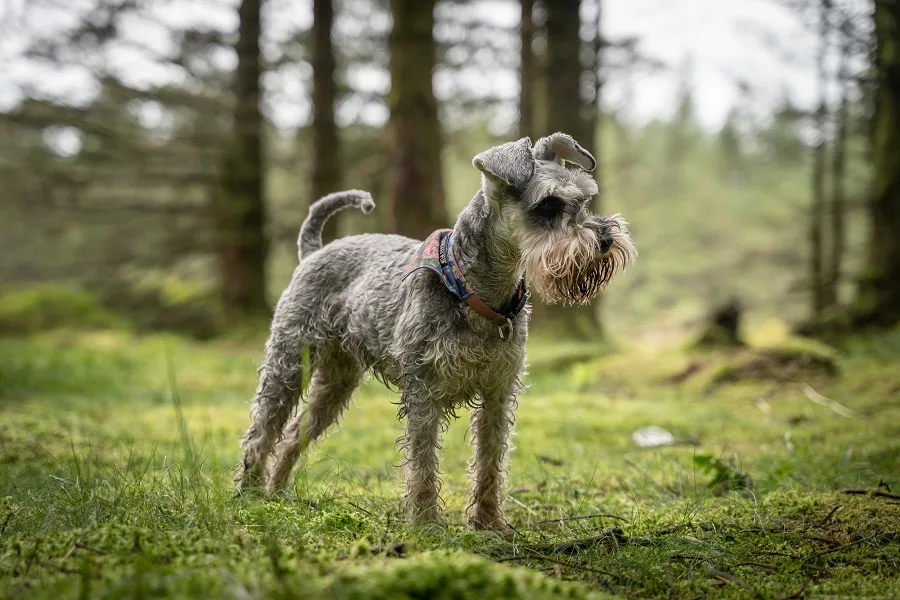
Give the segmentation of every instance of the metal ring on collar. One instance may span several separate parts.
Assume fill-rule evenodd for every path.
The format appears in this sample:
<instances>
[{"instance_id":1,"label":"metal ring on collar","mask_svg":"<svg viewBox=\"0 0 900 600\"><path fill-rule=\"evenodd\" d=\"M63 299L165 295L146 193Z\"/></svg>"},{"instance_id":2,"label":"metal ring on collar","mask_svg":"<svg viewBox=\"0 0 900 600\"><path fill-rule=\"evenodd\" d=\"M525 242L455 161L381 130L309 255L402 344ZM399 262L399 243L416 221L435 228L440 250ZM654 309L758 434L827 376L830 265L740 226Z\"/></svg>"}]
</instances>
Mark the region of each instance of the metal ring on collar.
<instances>
[{"instance_id":1,"label":"metal ring on collar","mask_svg":"<svg viewBox=\"0 0 900 600\"><path fill-rule=\"evenodd\" d=\"M505 341L509 340L512 336L513 328L513 323L511 319L507 316L505 325L498 326L499 334L500 339Z\"/></svg>"}]
</instances>

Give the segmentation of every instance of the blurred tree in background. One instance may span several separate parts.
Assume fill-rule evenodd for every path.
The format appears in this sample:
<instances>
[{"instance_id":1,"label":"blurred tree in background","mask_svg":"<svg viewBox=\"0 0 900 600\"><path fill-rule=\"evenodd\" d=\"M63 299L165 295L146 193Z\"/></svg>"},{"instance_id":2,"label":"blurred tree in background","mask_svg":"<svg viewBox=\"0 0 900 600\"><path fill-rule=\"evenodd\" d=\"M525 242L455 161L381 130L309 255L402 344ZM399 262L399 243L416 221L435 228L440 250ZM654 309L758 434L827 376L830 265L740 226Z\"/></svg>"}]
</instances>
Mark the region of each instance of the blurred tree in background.
<instances>
[{"instance_id":1,"label":"blurred tree in background","mask_svg":"<svg viewBox=\"0 0 900 600\"><path fill-rule=\"evenodd\" d=\"M433 36L435 0L391 0L393 23L389 42L391 83L390 126L393 136L393 159L391 169L392 228L394 232L421 240L436 229L448 226L441 155L442 149L442 137L437 104L432 83L436 62L437 47Z\"/></svg>"},{"instance_id":2,"label":"blurred tree in background","mask_svg":"<svg viewBox=\"0 0 900 600\"><path fill-rule=\"evenodd\" d=\"M868 210L871 231L868 244L866 267L862 274L859 297L857 303L857 322L864 324L892 325L900 321L900 219L900 3L896 0L876 0L874 12L875 34L876 38L873 69L877 84L875 95L875 114L872 128L873 136L872 156L874 171L874 186Z\"/></svg>"},{"instance_id":3,"label":"blurred tree in background","mask_svg":"<svg viewBox=\"0 0 900 600\"><path fill-rule=\"evenodd\" d=\"M266 215L264 199L263 120L260 110L261 51L260 46L260 14L261 0L241 0L238 11L238 36L234 48L238 61L232 84L232 107L233 134L225 140L226 147L223 155L222 183L213 203L218 229L218 247L221 264L221 287L226 311L240 315L268 314L268 305L266 295L266 265L268 241L264 231Z\"/></svg>"},{"instance_id":4,"label":"blurred tree in background","mask_svg":"<svg viewBox=\"0 0 900 600\"><path fill-rule=\"evenodd\" d=\"M313 131L312 176L311 198L316 199L342 188L339 135L334 112L337 95L335 78L336 74L336 60L332 40L332 33L334 18L334 8L332 0L313 0L313 37L312 62L313 84L312 96L313 114L311 126ZM326 222L322 236L324 244L338 236L338 215Z\"/></svg>"}]
</instances>

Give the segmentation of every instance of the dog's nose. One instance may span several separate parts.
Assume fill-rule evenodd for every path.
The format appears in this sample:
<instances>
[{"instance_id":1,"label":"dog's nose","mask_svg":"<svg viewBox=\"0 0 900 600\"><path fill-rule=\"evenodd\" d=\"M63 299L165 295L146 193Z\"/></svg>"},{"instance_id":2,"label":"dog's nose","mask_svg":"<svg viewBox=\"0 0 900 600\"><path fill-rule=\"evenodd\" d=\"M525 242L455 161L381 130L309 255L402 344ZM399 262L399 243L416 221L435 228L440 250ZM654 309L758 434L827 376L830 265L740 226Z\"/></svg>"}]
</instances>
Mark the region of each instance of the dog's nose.
<instances>
[{"instance_id":1,"label":"dog's nose","mask_svg":"<svg viewBox=\"0 0 900 600\"><path fill-rule=\"evenodd\" d=\"M601 254L606 254L609 250L613 243L613 239L611 235L607 234L601 234L598 238L598 247Z\"/></svg>"}]
</instances>

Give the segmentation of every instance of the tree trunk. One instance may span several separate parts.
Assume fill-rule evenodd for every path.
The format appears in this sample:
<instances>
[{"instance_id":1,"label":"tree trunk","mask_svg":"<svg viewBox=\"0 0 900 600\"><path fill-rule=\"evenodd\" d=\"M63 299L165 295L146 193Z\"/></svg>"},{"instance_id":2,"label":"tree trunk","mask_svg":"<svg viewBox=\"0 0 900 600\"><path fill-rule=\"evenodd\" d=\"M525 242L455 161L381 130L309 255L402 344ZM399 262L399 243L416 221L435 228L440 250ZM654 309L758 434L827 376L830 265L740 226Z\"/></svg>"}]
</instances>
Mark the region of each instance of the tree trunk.
<instances>
[{"instance_id":1,"label":"tree trunk","mask_svg":"<svg viewBox=\"0 0 900 600\"><path fill-rule=\"evenodd\" d=\"M547 114L544 134L560 131L572 135L583 147L595 153L595 133L592 129L593 106L587 106L581 97L580 82L584 67L581 62L580 16L580 0L554 0L545 4L547 13L546 29L547 43L547 60L545 77ZM537 330L553 331L556 336L583 339L596 339L602 335L597 301L588 306L579 307L547 306L534 296L534 323ZM594 69L598 66L591 63L590 68Z\"/></svg>"},{"instance_id":2,"label":"tree trunk","mask_svg":"<svg viewBox=\"0 0 900 600\"><path fill-rule=\"evenodd\" d=\"M393 137L393 151L391 180L392 226L394 232L421 240L436 229L449 226L445 200L441 158L442 143L437 101L433 92L432 79L436 61L436 44L433 36L435 0L391 0L390 4L393 18L393 26L389 39L391 88L390 99L390 126Z\"/></svg>"},{"instance_id":3,"label":"tree trunk","mask_svg":"<svg viewBox=\"0 0 900 600\"><path fill-rule=\"evenodd\" d=\"M839 305L839 289L842 271L842 263L845 247L845 188L846 142L848 134L848 82L849 72L847 63L850 57L849 37L842 30L841 61L839 71L839 83L841 95L837 116L837 131L833 149L831 215L831 242L826 295L828 309Z\"/></svg>"},{"instance_id":4,"label":"tree trunk","mask_svg":"<svg viewBox=\"0 0 900 600\"><path fill-rule=\"evenodd\" d=\"M259 106L261 62L260 45L260 0L242 0L239 9L239 38L235 46L238 62L233 82L233 131L224 155L221 186L214 208L218 232L218 251L221 268L222 297L226 310L233 314L254 315L268 314L268 303L265 295L267 242L264 226L265 222L264 190L262 156L262 117Z\"/></svg>"},{"instance_id":5,"label":"tree trunk","mask_svg":"<svg viewBox=\"0 0 900 600\"><path fill-rule=\"evenodd\" d=\"M521 0L520 43L520 85L519 108L518 137L531 136L533 141L535 137L534 126L534 93L535 71L535 58L532 47L534 31L533 16L534 0Z\"/></svg>"},{"instance_id":6,"label":"tree trunk","mask_svg":"<svg viewBox=\"0 0 900 600\"><path fill-rule=\"evenodd\" d=\"M596 7L594 37L591 48L591 61L589 65L592 71L594 90L594 94L591 105L588 110L588 116L589 120L587 130L595 142L591 146L597 165L593 174L598 186L598 193L592 200L593 210L599 210L604 195L603 188L603 178L602 161L603 151L602 147L603 131L602 95L604 82L601 71L603 60L604 41L602 35L602 0L595 0L595 9Z\"/></svg>"},{"instance_id":7,"label":"tree trunk","mask_svg":"<svg viewBox=\"0 0 900 600\"><path fill-rule=\"evenodd\" d=\"M814 149L814 160L812 174L812 198L809 228L810 254L809 272L812 301L812 315L814 321L819 319L828 302L825 277L823 269L824 250L823 245L823 237L826 207L824 183L825 175L825 125L827 113L826 98L827 74L825 68L825 57L827 50L828 22L829 0L822 0L821 9L820 49L817 59L820 101L815 118L815 126L819 139Z\"/></svg>"},{"instance_id":8,"label":"tree trunk","mask_svg":"<svg viewBox=\"0 0 900 600\"><path fill-rule=\"evenodd\" d=\"M313 120L312 125L313 153L311 202L340 189L342 179L341 175L339 138L334 109L337 95L335 80L336 61L332 40L334 13L332 0L314 0L313 7L314 16L312 61L313 77ZM327 243L337 237L340 213L333 216L326 222L323 232L323 242Z\"/></svg>"},{"instance_id":9,"label":"tree trunk","mask_svg":"<svg viewBox=\"0 0 900 600\"><path fill-rule=\"evenodd\" d=\"M861 279L855 317L857 324L890 327L900 321L900 215L900 0L875 0L875 22L876 44L874 66L878 84L875 94L875 121L873 131L874 190L868 208L871 231L868 246L867 266Z\"/></svg>"}]
</instances>

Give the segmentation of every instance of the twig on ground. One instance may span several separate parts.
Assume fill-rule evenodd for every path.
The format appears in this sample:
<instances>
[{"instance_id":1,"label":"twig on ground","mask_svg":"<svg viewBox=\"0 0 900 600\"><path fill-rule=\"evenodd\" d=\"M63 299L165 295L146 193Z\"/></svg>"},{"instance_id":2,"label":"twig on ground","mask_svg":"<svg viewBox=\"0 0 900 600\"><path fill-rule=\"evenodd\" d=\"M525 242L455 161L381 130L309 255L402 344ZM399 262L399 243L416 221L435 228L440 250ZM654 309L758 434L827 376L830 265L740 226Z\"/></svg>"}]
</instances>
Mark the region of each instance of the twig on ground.
<instances>
[{"instance_id":1,"label":"twig on ground","mask_svg":"<svg viewBox=\"0 0 900 600\"><path fill-rule=\"evenodd\" d=\"M707 568L707 573L714 577L732 584L745 590L752 594L754 598L761 599L763 596L759 591L748 584L738 579L729 573L716 569L711 566Z\"/></svg>"},{"instance_id":2,"label":"twig on ground","mask_svg":"<svg viewBox=\"0 0 900 600\"><path fill-rule=\"evenodd\" d=\"M535 522L534 525L557 523L562 523L572 521L606 517L616 519L623 522L628 522L627 519L617 515L604 513L595 513L593 514L580 516L557 518L559 519L549 519Z\"/></svg>"},{"instance_id":3,"label":"twig on ground","mask_svg":"<svg viewBox=\"0 0 900 600\"><path fill-rule=\"evenodd\" d=\"M873 490L859 489L852 488L841 490L841 493L847 495L870 495L875 497L879 497L900 500L900 494L896 493L886 492L877 489Z\"/></svg>"},{"instance_id":4,"label":"twig on ground","mask_svg":"<svg viewBox=\"0 0 900 600\"><path fill-rule=\"evenodd\" d=\"M493 560L496 562L507 562L523 560L535 560L543 562L547 562L577 570L596 573L608 576L613 576L613 573L589 567L548 556L535 552L525 548L526 554L497 558Z\"/></svg>"},{"instance_id":5,"label":"twig on ground","mask_svg":"<svg viewBox=\"0 0 900 600\"><path fill-rule=\"evenodd\" d=\"M627 543L628 539L624 535L623 531L618 528L613 528L591 537L536 544L524 547L530 550L539 551L549 551L559 553L568 553L610 542L617 548L620 543Z\"/></svg>"},{"instance_id":6,"label":"twig on ground","mask_svg":"<svg viewBox=\"0 0 900 600\"><path fill-rule=\"evenodd\" d=\"M852 542L835 547L812 555L802 560L804 564L814 559L863 543L881 535L881 533L870 535Z\"/></svg>"},{"instance_id":7,"label":"twig on ground","mask_svg":"<svg viewBox=\"0 0 900 600\"><path fill-rule=\"evenodd\" d=\"M853 411L834 400L820 394L808 384L804 382L803 389L804 395L811 401L818 405L823 406L846 418L855 418L856 416Z\"/></svg>"},{"instance_id":8,"label":"twig on ground","mask_svg":"<svg viewBox=\"0 0 900 600\"><path fill-rule=\"evenodd\" d=\"M369 516L374 518L376 516L371 513L371 512L364 508L351 501L348 501L348 504L353 507L361 511L365 514Z\"/></svg>"},{"instance_id":9,"label":"twig on ground","mask_svg":"<svg viewBox=\"0 0 900 600\"><path fill-rule=\"evenodd\" d=\"M689 526L689 522L676 525L660 529L655 532L654 535L659 536L667 535L671 534L676 533Z\"/></svg>"},{"instance_id":10,"label":"twig on ground","mask_svg":"<svg viewBox=\"0 0 900 600\"><path fill-rule=\"evenodd\" d=\"M834 506L830 512L821 520L816 524L817 527L821 527L826 524L841 507L839 504Z\"/></svg>"},{"instance_id":11,"label":"twig on ground","mask_svg":"<svg viewBox=\"0 0 900 600\"><path fill-rule=\"evenodd\" d=\"M770 564L752 561L746 561L742 562L735 563L730 567L749 566L753 566L761 568L768 570L775 571L778 569L777 565Z\"/></svg>"}]
</instances>

